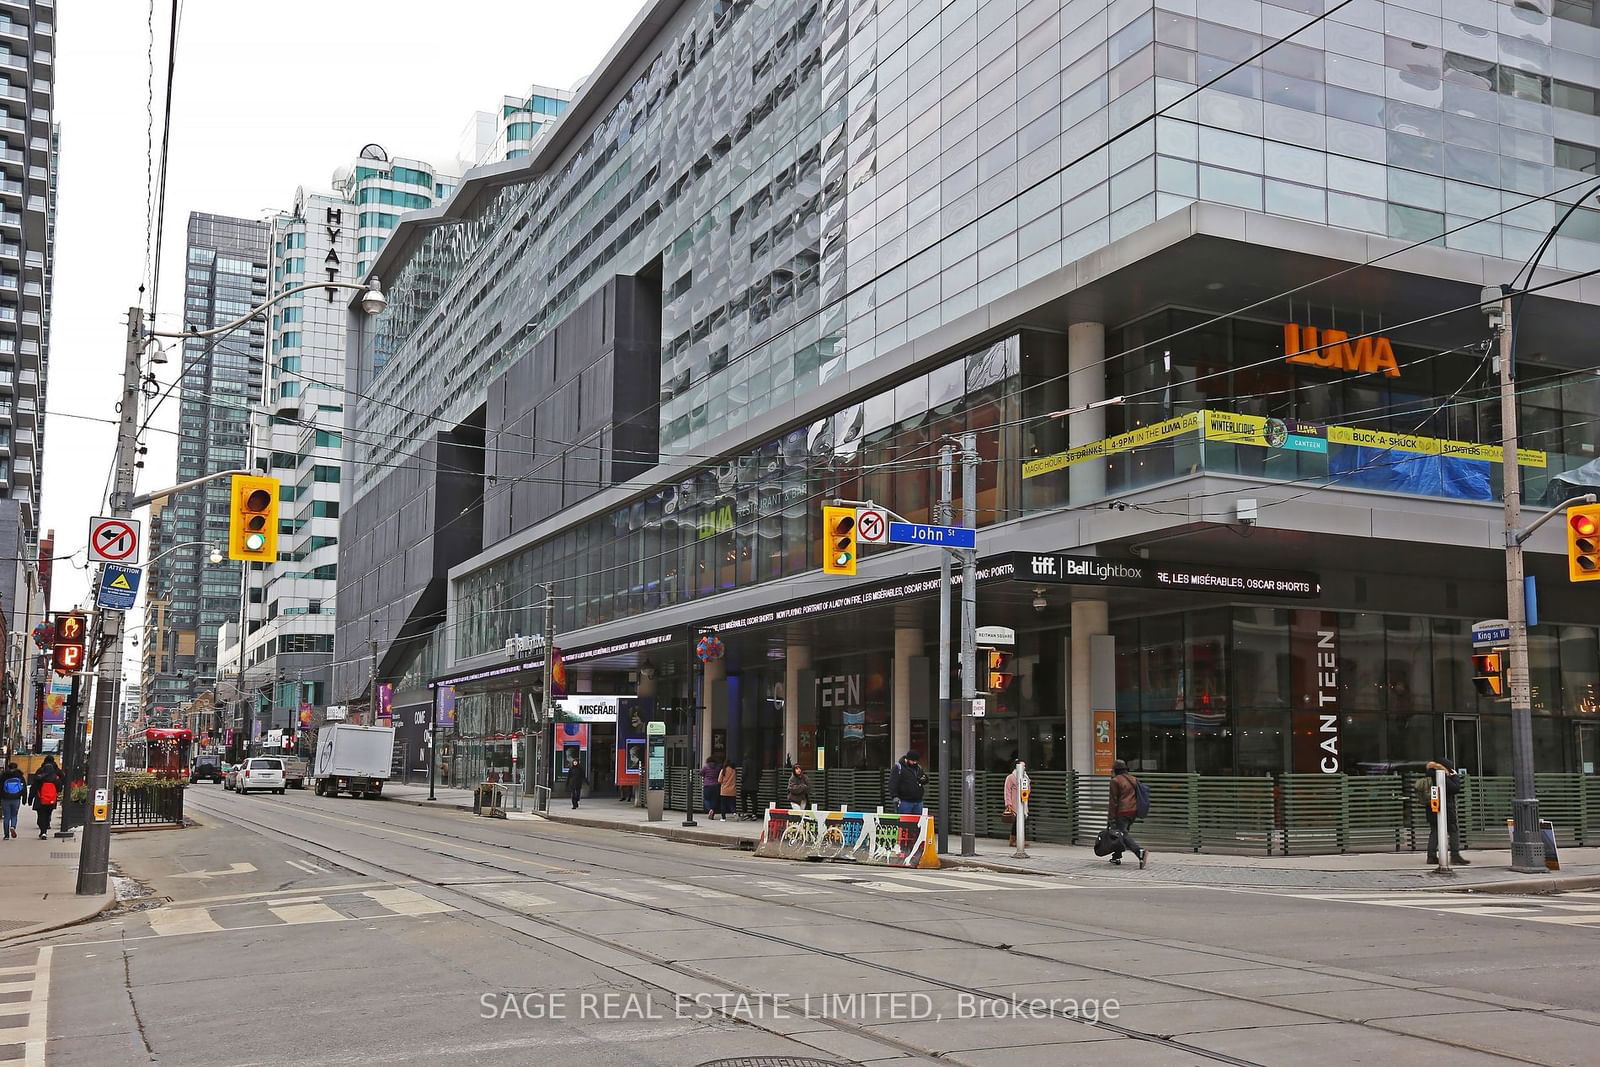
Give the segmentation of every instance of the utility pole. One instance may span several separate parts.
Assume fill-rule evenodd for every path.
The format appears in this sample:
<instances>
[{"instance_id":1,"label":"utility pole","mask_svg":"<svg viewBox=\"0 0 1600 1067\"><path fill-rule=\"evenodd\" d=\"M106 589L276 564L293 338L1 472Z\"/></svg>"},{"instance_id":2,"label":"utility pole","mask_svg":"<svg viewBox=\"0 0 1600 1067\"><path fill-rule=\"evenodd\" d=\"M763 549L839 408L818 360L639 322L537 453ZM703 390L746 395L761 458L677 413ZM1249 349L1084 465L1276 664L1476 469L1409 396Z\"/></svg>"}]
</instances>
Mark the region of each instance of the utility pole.
<instances>
[{"instance_id":1,"label":"utility pole","mask_svg":"<svg viewBox=\"0 0 1600 1067\"><path fill-rule=\"evenodd\" d=\"M976 615L977 553L975 548L962 550L961 624L962 726L962 754L963 770L962 793L962 856L975 856L975 724L973 708L976 689ZM960 439L963 474L963 527L976 530L977 522L977 468L978 458L975 434L965 432Z\"/></svg>"},{"instance_id":2,"label":"utility pole","mask_svg":"<svg viewBox=\"0 0 1600 1067\"><path fill-rule=\"evenodd\" d=\"M1513 359L1513 300L1504 286L1499 287L1498 322L1489 303L1484 307L1497 334L1502 426L1502 461L1505 537L1505 561L1507 612L1510 632L1508 681L1511 709L1513 776L1513 799L1512 870L1521 873L1545 873L1534 768L1531 720L1531 695L1521 520L1518 415Z\"/></svg>"},{"instance_id":3,"label":"utility pole","mask_svg":"<svg viewBox=\"0 0 1600 1067\"><path fill-rule=\"evenodd\" d=\"M550 761L546 747L546 725L553 722L554 613L554 587L552 583L544 583L542 587L545 594L545 617L542 631L543 647L542 698L536 719L534 745L534 768L531 776L534 789L534 807L536 811L548 811L549 788L541 790Z\"/></svg>"},{"instance_id":4,"label":"utility pole","mask_svg":"<svg viewBox=\"0 0 1600 1067\"><path fill-rule=\"evenodd\" d=\"M938 778L937 850L942 854L949 852L950 794L950 699L951 557L949 551L941 551L939 593L938 734ZM942 525L951 525L954 446L947 443L941 446L939 457L939 480L940 490L937 506L937 522Z\"/></svg>"},{"instance_id":5,"label":"utility pole","mask_svg":"<svg viewBox=\"0 0 1600 1067\"><path fill-rule=\"evenodd\" d=\"M104 643L98 664L88 782L89 817L85 822L76 892L81 895L100 895L106 892L109 865L111 768L114 755L113 704L121 677L123 653L122 612L104 611L100 615ZM128 308L123 385L118 424L111 512L114 518L131 519L133 503L143 341L143 311L137 307Z\"/></svg>"}]
</instances>

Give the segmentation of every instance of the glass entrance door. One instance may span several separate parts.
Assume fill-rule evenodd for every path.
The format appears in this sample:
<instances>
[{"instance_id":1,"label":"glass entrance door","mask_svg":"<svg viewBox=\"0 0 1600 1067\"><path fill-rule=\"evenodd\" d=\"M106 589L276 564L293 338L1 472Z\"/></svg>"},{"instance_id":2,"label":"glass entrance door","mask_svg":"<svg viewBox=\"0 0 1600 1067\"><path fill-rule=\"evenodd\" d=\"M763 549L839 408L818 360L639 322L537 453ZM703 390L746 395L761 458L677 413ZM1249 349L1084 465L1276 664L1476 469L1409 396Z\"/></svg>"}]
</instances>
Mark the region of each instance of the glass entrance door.
<instances>
[{"instance_id":1,"label":"glass entrance door","mask_svg":"<svg viewBox=\"0 0 1600 1067\"><path fill-rule=\"evenodd\" d=\"M1600 723L1588 722L1582 722L1574 724L1578 765L1579 772L1586 775L1594 775L1598 773L1597 766L1600 762Z\"/></svg>"},{"instance_id":2,"label":"glass entrance door","mask_svg":"<svg viewBox=\"0 0 1600 1067\"><path fill-rule=\"evenodd\" d=\"M1464 770L1469 776L1478 776L1481 772L1481 749L1479 720L1473 716L1446 716L1446 755L1458 770Z\"/></svg>"}]
</instances>

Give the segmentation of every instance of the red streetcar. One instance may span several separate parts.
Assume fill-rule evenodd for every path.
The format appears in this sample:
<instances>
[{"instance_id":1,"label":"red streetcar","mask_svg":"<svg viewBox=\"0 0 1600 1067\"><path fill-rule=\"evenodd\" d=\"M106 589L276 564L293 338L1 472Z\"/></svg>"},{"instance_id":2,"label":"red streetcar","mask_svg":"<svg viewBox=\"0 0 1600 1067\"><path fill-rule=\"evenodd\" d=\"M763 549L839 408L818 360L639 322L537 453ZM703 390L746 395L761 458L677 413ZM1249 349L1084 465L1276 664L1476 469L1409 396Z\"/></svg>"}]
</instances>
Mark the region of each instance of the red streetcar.
<instances>
[{"instance_id":1,"label":"red streetcar","mask_svg":"<svg viewBox=\"0 0 1600 1067\"><path fill-rule=\"evenodd\" d=\"M145 765L150 772L165 775L186 777L189 772L189 760L194 737L193 732L186 728L149 728L144 731Z\"/></svg>"}]
</instances>

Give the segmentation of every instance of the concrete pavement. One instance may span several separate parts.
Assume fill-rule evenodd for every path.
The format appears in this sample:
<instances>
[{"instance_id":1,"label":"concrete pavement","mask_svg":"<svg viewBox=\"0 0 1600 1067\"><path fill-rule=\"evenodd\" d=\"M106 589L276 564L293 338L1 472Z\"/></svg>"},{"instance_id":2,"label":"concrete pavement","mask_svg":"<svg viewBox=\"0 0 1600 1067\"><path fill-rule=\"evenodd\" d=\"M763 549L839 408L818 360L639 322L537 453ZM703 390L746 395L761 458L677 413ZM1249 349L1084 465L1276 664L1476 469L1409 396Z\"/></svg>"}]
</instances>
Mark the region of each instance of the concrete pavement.
<instances>
[{"instance_id":1,"label":"concrete pavement","mask_svg":"<svg viewBox=\"0 0 1600 1067\"><path fill-rule=\"evenodd\" d=\"M1132 882L1322 890L1445 890L1524 893L1552 892L1600 886L1600 848L1571 848L1561 851L1562 871L1543 875L1520 875L1509 870L1509 851L1472 850L1465 853L1472 862L1447 879L1436 874L1421 852L1367 852L1339 855L1271 856L1153 851L1150 866L1142 872L1131 862L1117 868L1085 847L1050 844L1030 844L1027 859L1014 859L1014 850L996 838L978 838L976 857L959 856L959 836L951 835L952 853L940 857L945 864L1013 873L1047 875L1120 884ZM696 814L694 827L685 827L683 811L666 811L661 822L647 822L644 811L610 797L583 798L575 811L563 797L556 797L548 817L561 823L652 835L663 839L728 848L753 848L760 834L760 821L726 821ZM435 807L472 809L472 792L465 790L437 790ZM428 805L426 788L390 785L386 798L403 803Z\"/></svg>"},{"instance_id":2,"label":"concrete pavement","mask_svg":"<svg viewBox=\"0 0 1600 1067\"><path fill-rule=\"evenodd\" d=\"M76 888L81 829L70 839L60 840L53 836L40 841L29 810L19 824L19 836L13 840L0 840L0 945L24 937L86 921L110 907L116 899L113 891L97 896L77 896Z\"/></svg>"}]
</instances>

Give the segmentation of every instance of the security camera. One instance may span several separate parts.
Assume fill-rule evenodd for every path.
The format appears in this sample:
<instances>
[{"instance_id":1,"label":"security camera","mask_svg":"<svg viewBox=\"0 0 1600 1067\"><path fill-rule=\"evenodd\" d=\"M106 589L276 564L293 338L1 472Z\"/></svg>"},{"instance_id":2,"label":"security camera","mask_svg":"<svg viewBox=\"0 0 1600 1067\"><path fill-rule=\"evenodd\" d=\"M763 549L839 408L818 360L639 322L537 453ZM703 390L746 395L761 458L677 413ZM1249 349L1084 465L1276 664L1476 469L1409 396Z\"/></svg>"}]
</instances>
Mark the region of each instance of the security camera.
<instances>
[{"instance_id":1,"label":"security camera","mask_svg":"<svg viewBox=\"0 0 1600 1067\"><path fill-rule=\"evenodd\" d=\"M1113 511L1124 512L1130 510L1130 506L1128 502L1119 499L1111 502L1110 506Z\"/></svg>"},{"instance_id":2,"label":"security camera","mask_svg":"<svg viewBox=\"0 0 1600 1067\"><path fill-rule=\"evenodd\" d=\"M1045 611L1048 605L1044 589L1036 587L1033 591L1034 595L1032 605L1035 611L1041 613Z\"/></svg>"},{"instance_id":3,"label":"security camera","mask_svg":"<svg viewBox=\"0 0 1600 1067\"><path fill-rule=\"evenodd\" d=\"M1501 285L1483 286L1480 292L1480 309L1487 319L1489 327L1493 330L1497 330L1503 325L1503 312L1502 301L1506 293L1506 287Z\"/></svg>"},{"instance_id":4,"label":"security camera","mask_svg":"<svg viewBox=\"0 0 1600 1067\"><path fill-rule=\"evenodd\" d=\"M1259 516L1258 501L1253 498L1238 498L1235 503L1236 520L1241 524L1247 526L1252 526L1257 523Z\"/></svg>"}]
</instances>

